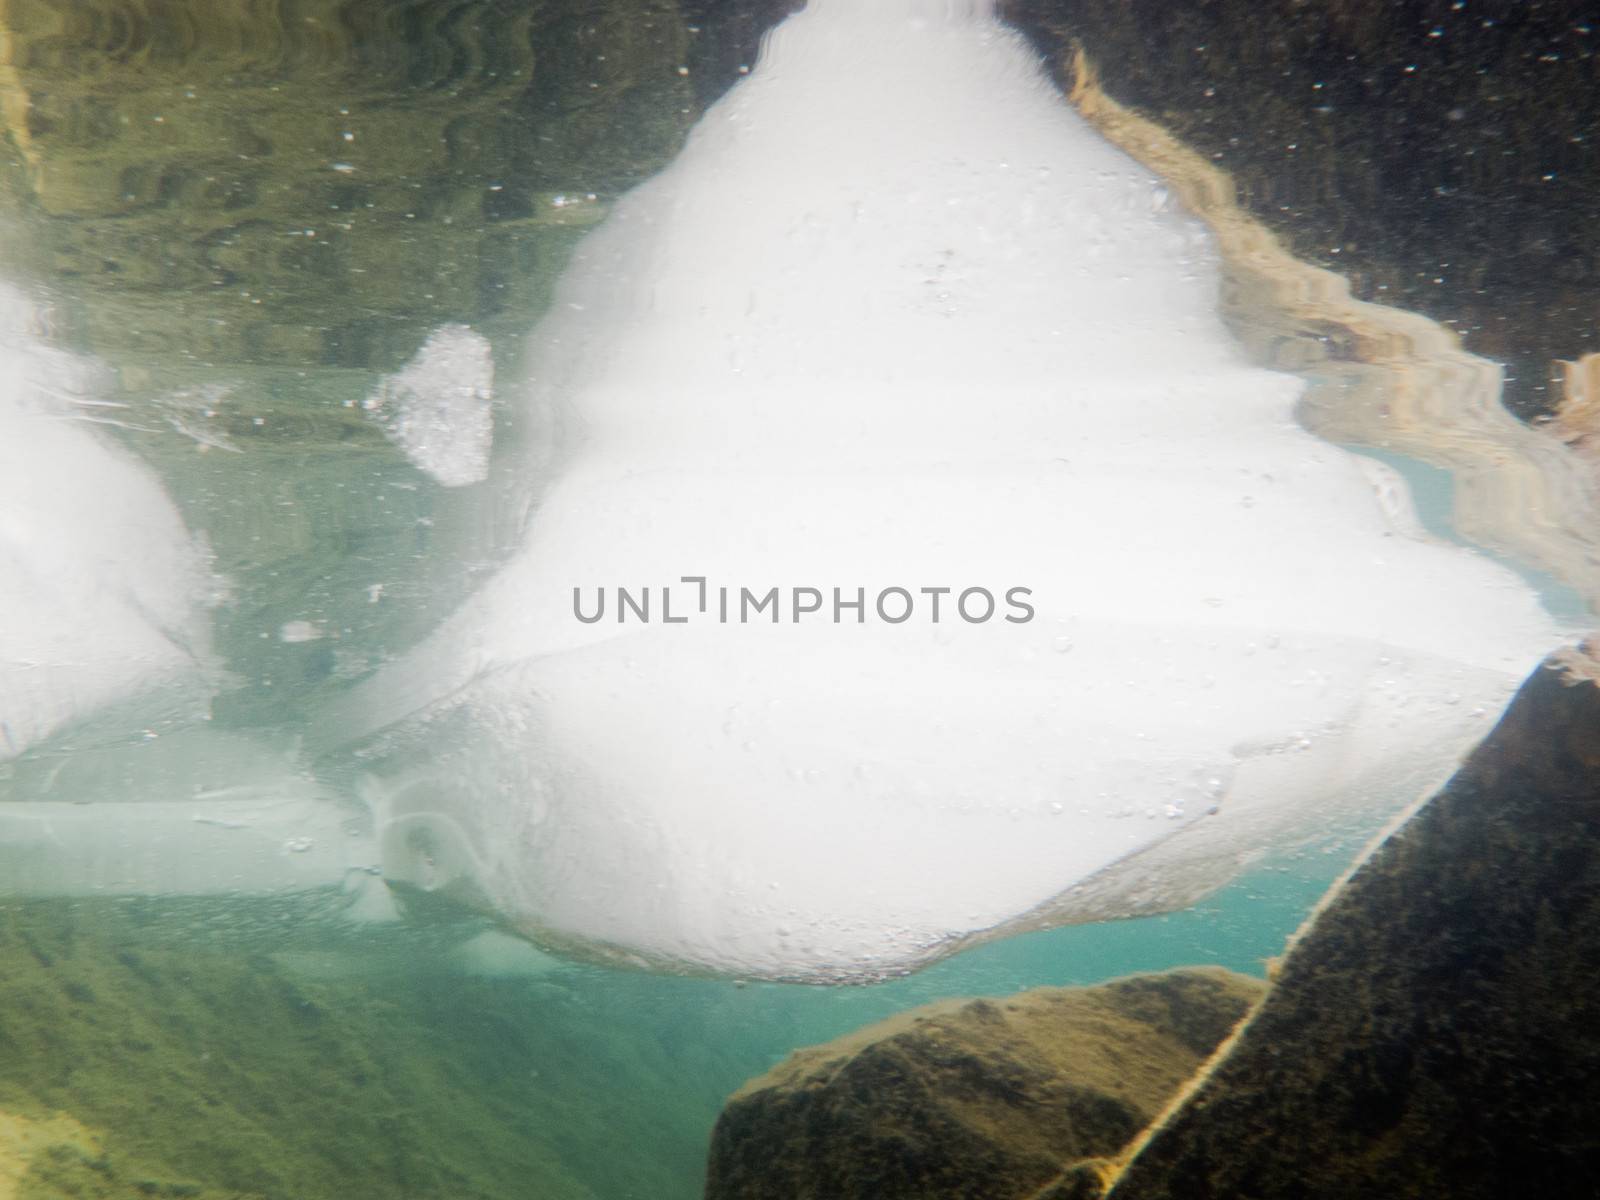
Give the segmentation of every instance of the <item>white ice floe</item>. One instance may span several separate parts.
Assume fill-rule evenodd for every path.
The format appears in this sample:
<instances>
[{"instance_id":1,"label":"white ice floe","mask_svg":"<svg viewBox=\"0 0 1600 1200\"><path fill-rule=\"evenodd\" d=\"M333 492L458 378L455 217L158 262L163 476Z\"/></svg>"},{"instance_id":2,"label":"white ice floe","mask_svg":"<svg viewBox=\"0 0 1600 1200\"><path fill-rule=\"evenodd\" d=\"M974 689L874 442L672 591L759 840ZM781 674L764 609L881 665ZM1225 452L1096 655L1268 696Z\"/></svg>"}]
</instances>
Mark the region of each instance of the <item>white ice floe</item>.
<instances>
[{"instance_id":1,"label":"white ice floe","mask_svg":"<svg viewBox=\"0 0 1600 1200\"><path fill-rule=\"evenodd\" d=\"M512 561L428 641L357 695L351 737L384 731L394 756L369 779L390 878L426 889L458 891L541 939L731 975L826 979L902 971L996 929L1174 907L1227 878L1244 858L1350 812L1394 811L1445 775L1559 633L1525 585L1488 559L1423 535L1398 478L1307 434L1292 418L1300 381L1247 366L1217 317L1218 264L1203 228L1162 202L1159 181L1098 138L1062 101L1024 45L978 5L823 1L781 26L757 70L708 112L671 168L627 197L580 249L534 348L535 403L560 431L559 466ZM664 623L659 597L686 575L736 589L838 589L1031 588L1032 621L929 619L722 623L693 603L687 623ZM652 588L652 621L576 620L572 593Z\"/></svg>"},{"instance_id":2,"label":"white ice floe","mask_svg":"<svg viewBox=\"0 0 1600 1200\"><path fill-rule=\"evenodd\" d=\"M35 328L40 318L26 296L0 283L0 761L15 756L78 717L197 673L208 640L205 602L211 583L204 554L151 471L103 434L120 410L106 400L107 374L93 362L48 347Z\"/></svg>"},{"instance_id":3,"label":"white ice floe","mask_svg":"<svg viewBox=\"0 0 1600 1200\"><path fill-rule=\"evenodd\" d=\"M480 482L487 476L493 433L493 360L489 341L465 325L451 324L434 330L404 369L385 377L364 402L363 408L374 415L413 464L443 486L458 487Z\"/></svg>"}]
</instances>

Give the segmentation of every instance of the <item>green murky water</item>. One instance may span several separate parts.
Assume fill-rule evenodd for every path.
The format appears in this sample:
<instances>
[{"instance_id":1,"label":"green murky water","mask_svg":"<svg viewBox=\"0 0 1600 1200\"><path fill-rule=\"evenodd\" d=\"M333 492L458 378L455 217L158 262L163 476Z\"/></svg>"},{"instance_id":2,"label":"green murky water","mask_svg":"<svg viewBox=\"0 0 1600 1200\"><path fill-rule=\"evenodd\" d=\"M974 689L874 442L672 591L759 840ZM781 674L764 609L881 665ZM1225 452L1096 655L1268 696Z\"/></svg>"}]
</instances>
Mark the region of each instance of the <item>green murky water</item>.
<instances>
[{"instance_id":1,"label":"green murky water","mask_svg":"<svg viewBox=\"0 0 1600 1200\"><path fill-rule=\"evenodd\" d=\"M209 712L213 724L290 742L310 733L320 703L407 646L473 587L515 528L515 502L452 493L412 466L363 410L363 401L442 324L467 323L490 340L498 380L516 381L522 342L576 242L614 196L664 163L700 111L751 59L762 18L668 1L350 0L10 0L0 11L8 52L0 69L0 259L5 277L47 308L50 343L106 364L100 406L82 410L154 467L227 581L214 635L228 674ZM656 976L568 964L496 941L472 921L349 928L304 905L60 901L0 906L0 1109L35 1120L66 1111L103 1139L97 1150L59 1149L33 1163L21 1196L504 1197L696 1197L706 1139L723 1096L788 1052L916 1003L1207 961L1259 973L1353 850L1338 842L1265 867L1200 907L1173 916L1030 935L961 955L914 977L869 988L821 989ZM497 464L515 463L521 431L506 404L496 413Z\"/></svg>"},{"instance_id":2,"label":"green murky water","mask_svg":"<svg viewBox=\"0 0 1600 1200\"><path fill-rule=\"evenodd\" d=\"M1163 917L1029 935L978 949L899 981L863 988L815 988L666 977L540 960L506 944L463 950L474 929L408 930L365 936L306 927L304 912L143 903L52 903L0 909L0 1109L41 1117L63 1110L103 1135L103 1156L61 1152L34 1167L22 1196L255 1195L274 1197L698 1197L708 1132L726 1095L800 1046L828 1039L907 1007L947 996L1001 994L1032 986L1091 982L1133 972L1206 961L1258 974L1349 852L1348 845L1264 870L1191 911Z\"/></svg>"}]
</instances>

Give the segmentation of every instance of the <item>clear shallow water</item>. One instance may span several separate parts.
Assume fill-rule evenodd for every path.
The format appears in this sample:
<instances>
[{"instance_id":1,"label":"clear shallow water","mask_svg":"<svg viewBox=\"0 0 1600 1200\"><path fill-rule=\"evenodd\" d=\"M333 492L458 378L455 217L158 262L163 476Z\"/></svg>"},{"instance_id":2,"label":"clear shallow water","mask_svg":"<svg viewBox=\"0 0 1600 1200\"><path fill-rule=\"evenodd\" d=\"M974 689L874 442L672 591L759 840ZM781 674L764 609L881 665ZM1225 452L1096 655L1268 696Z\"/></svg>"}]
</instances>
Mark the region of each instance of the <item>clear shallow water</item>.
<instances>
[{"instance_id":1,"label":"clear shallow water","mask_svg":"<svg viewBox=\"0 0 1600 1200\"><path fill-rule=\"evenodd\" d=\"M136 12L118 5L12 6L14 51L5 89L10 136L0 234L7 275L45 310L41 341L104 363L110 375L70 419L96 423L153 469L191 528L205 537L222 594L211 627L223 673L202 717L186 702L66 733L13 771L24 785L88 746L130 744L197 725L249 734L276 748L317 743L322 705L414 642L495 566L524 515L520 443L537 439L515 416L524 340L578 238L621 191L665 162L706 98L738 74L739 33L652 4L523 14L501 5L313 5L292 22L195 2ZM621 972L518 956L463 966L461 948L478 926L352 927L266 906L141 902L106 945L162 948L161 986L182 993L187 975L241 971L265 989L304 987L310 1008L338 1016L345 1051L407 1057L413 1112L429 1113L467 1092L496 1098L479 1116L487 1143L514 1136L539 1145L549 1194L695 1196L705 1138L722 1096L787 1053L918 1002L1207 962L1258 972L1354 850L1349 842L1255 872L1201 906L1169 916L1030 934L968 952L911 977L867 988L808 988ZM366 407L381 378L409 361L433 329L465 322L490 339L496 372L497 476L471 496L444 486L410 461ZM80 1087L58 1069L64 1046L14 1033L13 1074L0 1063L0 1101L72 1110ZM161 1145L162 1130L122 1150L210 1184L291 1195L289 1183L247 1177L249 1121L207 1161ZM247 989L169 1036L193 1054L260 1016ZM373 1171L374 1194L457 1195L448 1179L391 1163ZM157 1086L132 1055L97 1070L137 1095ZM295 1096L318 1076L273 1077L267 1053L253 1075L257 1089ZM382 1125L355 1125L344 1136L358 1157L383 1140ZM308 1124L274 1116L277 1137L309 1139ZM97 1099L81 1119L115 1123L116 1106ZM99 913L69 909L92 947ZM129 1016L101 999L106 1020Z\"/></svg>"}]
</instances>

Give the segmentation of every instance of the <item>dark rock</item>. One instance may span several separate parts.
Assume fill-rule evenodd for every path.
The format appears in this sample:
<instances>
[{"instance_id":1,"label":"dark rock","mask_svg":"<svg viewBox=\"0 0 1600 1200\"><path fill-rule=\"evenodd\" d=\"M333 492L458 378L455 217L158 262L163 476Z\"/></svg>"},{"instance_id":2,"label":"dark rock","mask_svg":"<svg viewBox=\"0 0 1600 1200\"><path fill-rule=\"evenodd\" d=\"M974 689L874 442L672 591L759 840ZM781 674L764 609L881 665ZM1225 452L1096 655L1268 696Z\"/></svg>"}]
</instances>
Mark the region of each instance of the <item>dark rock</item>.
<instances>
[{"instance_id":1,"label":"dark rock","mask_svg":"<svg viewBox=\"0 0 1600 1200\"><path fill-rule=\"evenodd\" d=\"M1154 1118L1263 992L1262 981L1217 969L1197 969L1126 979L1091 988L1038 989L1007 998L943 1002L919 1008L824 1045L803 1050L732 1097L713 1132L706 1195L711 1200L833 1200L956 1197L991 1200L1030 1196L1079 1160L1114 1155ZM1097 1195L1100 1170L1087 1162L1057 1181L1055 1196Z\"/></svg>"},{"instance_id":2,"label":"dark rock","mask_svg":"<svg viewBox=\"0 0 1600 1200\"><path fill-rule=\"evenodd\" d=\"M1600 349L1594 281L1600 265L1600 27L1592 0L1503 0L1459 5L1451 0L1215 0L1176 5L1161 0L1001 0L1004 12L1058 68L1075 43L1097 64L1109 94L1162 124L1234 177L1247 208L1288 242L1295 255L1348 274L1358 297L1422 312L1458 330L1470 351L1508 363L1506 405L1524 417L1552 410L1551 363Z\"/></svg>"},{"instance_id":3,"label":"dark rock","mask_svg":"<svg viewBox=\"0 0 1600 1200\"><path fill-rule=\"evenodd\" d=\"M1535 672L1495 730L1444 789L1360 868L1294 946L1268 999L1209 1078L1135 1157L1110 1194L1117 1200L1411 1197L1539 1197L1544 1200L1600 1194L1600 917L1600 659L1576 652Z\"/></svg>"}]
</instances>

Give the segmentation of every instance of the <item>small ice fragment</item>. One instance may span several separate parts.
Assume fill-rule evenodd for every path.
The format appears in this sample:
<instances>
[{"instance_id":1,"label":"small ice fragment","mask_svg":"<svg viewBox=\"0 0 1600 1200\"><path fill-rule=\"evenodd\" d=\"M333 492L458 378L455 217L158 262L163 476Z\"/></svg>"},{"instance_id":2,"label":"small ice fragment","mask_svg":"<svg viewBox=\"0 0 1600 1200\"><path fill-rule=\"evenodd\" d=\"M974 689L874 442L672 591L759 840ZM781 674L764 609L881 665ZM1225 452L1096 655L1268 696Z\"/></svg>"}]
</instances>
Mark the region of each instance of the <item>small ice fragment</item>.
<instances>
[{"instance_id":1,"label":"small ice fragment","mask_svg":"<svg viewBox=\"0 0 1600 1200\"><path fill-rule=\"evenodd\" d=\"M415 466L446 487L458 487L480 482L487 476L492 437L493 360L489 341L465 325L451 324L436 329L403 370L385 377L363 403L363 408L377 417L387 433Z\"/></svg>"}]
</instances>

